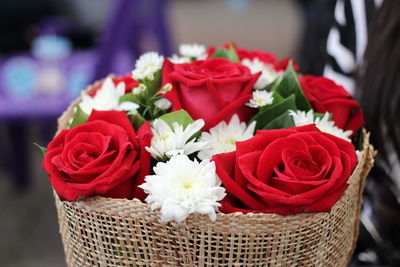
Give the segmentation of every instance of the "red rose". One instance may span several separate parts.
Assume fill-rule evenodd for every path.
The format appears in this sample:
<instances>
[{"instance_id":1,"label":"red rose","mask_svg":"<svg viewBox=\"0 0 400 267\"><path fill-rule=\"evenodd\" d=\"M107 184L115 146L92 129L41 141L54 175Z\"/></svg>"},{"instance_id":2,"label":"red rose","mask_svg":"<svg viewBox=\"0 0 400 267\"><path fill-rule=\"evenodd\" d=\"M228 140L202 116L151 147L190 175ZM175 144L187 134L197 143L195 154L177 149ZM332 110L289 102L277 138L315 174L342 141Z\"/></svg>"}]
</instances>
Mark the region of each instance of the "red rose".
<instances>
[{"instance_id":1,"label":"red rose","mask_svg":"<svg viewBox=\"0 0 400 267\"><path fill-rule=\"evenodd\" d=\"M254 58L258 58L258 59L266 64L270 64L273 65L276 71L285 71L291 59L289 58L285 58L280 61L279 62L274 54L259 50L255 49L256 50L249 50L242 48L237 47L237 45L233 43L227 43L222 46L226 49L228 49L230 45L233 45L237 53L240 60L247 59L253 60ZM207 51L207 55L210 57L216 50L216 48L211 46L212 47L208 47ZM299 70L299 66L296 62L292 60L293 68L296 72L297 71Z\"/></svg>"},{"instance_id":2,"label":"red rose","mask_svg":"<svg viewBox=\"0 0 400 267\"><path fill-rule=\"evenodd\" d=\"M299 77L299 81L305 95L310 102L314 110L321 113L330 112L333 116L333 120L338 127L345 130L352 130L354 135L358 129L365 124L362 112L360 108L360 104L351 97L351 96L342 86L338 85L333 81L324 77L318 77L310 75L306 75L302 77Z\"/></svg>"},{"instance_id":3,"label":"red rose","mask_svg":"<svg viewBox=\"0 0 400 267\"><path fill-rule=\"evenodd\" d=\"M163 84L172 83L172 90L166 93L165 97L171 101L173 111L184 109L191 115L193 119L204 119L206 124L204 129L206 130L214 126L223 120L228 121L236 112L242 121L248 121L254 114L254 109L250 108L245 105L252 96L252 88L261 73L252 75L247 67L221 58L214 58L206 60L183 64L174 64L166 60L163 67Z\"/></svg>"},{"instance_id":4,"label":"red rose","mask_svg":"<svg viewBox=\"0 0 400 267\"><path fill-rule=\"evenodd\" d=\"M140 128L137 136L124 112L116 111L99 111L93 110L87 122L70 129L62 130L49 144L43 162L43 167L46 171L50 181L61 200L73 201L81 198L97 195L116 198L135 198L144 199L144 192L138 186L144 182L144 177L150 173L150 156L145 147L151 145L151 129L148 121Z\"/></svg>"},{"instance_id":5,"label":"red rose","mask_svg":"<svg viewBox=\"0 0 400 267\"><path fill-rule=\"evenodd\" d=\"M125 93L128 93L132 91L132 89L139 86L139 83L135 80L133 79L131 74L129 74L119 77L113 78L114 85L117 86L120 82L124 82L125 84ZM99 89L102 87L100 86L98 86L90 91L89 94L92 97L94 97Z\"/></svg>"},{"instance_id":6,"label":"red rose","mask_svg":"<svg viewBox=\"0 0 400 267\"><path fill-rule=\"evenodd\" d=\"M321 132L313 125L275 130L262 130L257 132L256 136L248 140L237 143L237 148L235 152L213 155L216 166L217 173L225 187L228 194L221 202L222 206L220 210L227 213L232 212L260 212L286 214L309 212L321 212L330 211L331 207L337 202L348 185L347 181L357 163L357 158L354 147L351 143L332 135Z\"/></svg>"}]
</instances>

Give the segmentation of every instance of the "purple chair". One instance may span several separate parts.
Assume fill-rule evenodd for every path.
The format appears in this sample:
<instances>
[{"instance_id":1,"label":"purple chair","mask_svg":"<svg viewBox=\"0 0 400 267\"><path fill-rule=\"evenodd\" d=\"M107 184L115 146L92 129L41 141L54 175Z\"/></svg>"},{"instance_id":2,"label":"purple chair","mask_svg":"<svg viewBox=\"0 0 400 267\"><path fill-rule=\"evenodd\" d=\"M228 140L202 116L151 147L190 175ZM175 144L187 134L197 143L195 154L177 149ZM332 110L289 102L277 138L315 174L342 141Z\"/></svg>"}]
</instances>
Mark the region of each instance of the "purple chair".
<instances>
[{"instance_id":1,"label":"purple chair","mask_svg":"<svg viewBox=\"0 0 400 267\"><path fill-rule=\"evenodd\" d=\"M103 34L98 50L98 59L95 68L94 80L100 79L106 76L110 73L123 74L133 70L135 60L143 51L139 45L144 35L152 33L157 41L158 51L167 56L171 55L171 41L168 24L167 15L168 0L117 0L108 23Z\"/></svg>"}]
</instances>

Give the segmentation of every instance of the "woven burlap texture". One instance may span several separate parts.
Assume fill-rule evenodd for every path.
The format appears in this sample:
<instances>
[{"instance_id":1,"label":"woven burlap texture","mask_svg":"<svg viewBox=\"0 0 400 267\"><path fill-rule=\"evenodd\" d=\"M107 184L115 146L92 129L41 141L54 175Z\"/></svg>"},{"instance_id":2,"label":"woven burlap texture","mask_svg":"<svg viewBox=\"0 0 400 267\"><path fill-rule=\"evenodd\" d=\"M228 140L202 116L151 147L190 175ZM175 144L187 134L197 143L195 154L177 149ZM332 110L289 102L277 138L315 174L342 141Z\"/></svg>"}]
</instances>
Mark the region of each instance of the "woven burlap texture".
<instances>
[{"instance_id":1,"label":"woven burlap texture","mask_svg":"<svg viewBox=\"0 0 400 267\"><path fill-rule=\"evenodd\" d=\"M67 264L72 267L81 266L346 266L354 250L359 230L359 222L363 188L365 178L372 166L375 152L369 142L369 135L364 132L363 148L361 158L355 170L348 181L350 185L329 213L313 213L282 216L275 214L244 214L240 213L218 214L216 222L211 222L207 216L194 214L182 223L161 223L159 211L152 211L148 205L137 200L115 199L96 197L74 202L62 201L55 195L58 218ZM65 128L72 115L73 106L80 102L78 98L59 119L59 130Z\"/></svg>"}]
</instances>

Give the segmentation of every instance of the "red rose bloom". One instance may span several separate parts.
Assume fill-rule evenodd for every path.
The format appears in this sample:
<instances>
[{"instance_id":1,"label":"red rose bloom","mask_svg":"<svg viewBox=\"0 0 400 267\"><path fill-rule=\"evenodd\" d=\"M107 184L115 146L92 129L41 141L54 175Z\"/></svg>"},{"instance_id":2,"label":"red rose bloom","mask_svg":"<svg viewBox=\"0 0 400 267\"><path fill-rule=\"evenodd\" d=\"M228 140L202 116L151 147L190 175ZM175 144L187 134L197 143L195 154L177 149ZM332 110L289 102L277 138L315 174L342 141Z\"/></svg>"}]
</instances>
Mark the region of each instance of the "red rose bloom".
<instances>
[{"instance_id":1,"label":"red rose bloom","mask_svg":"<svg viewBox=\"0 0 400 267\"><path fill-rule=\"evenodd\" d=\"M183 64L174 64L166 60L163 67L163 84L172 83L172 90L166 93L165 97L171 101L173 111L184 109L190 114L193 119L204 119L206 124L204 129L206 130L214 126L223 120L228 121L236 113L242 121L248 121L254 114L255 110L245 105L252 96L252 88L261 73L252 75L247 67L221 58L214 58L206 60Z\"/></svg>"},{"instance_id":2,"label":"red rose bloom","mask_svg":"<svg viewBox=\"0 0 400 267\"><path fill-rule=\"evenodd\" d=\"M222 46L226 49L228 49L230 45L233 45L237 53L240 60L247 59L253 60L254 58L258 58L258 59L266 64L268 64L273 65L276 71L285 71L291 59L289 58L285 58L280 61L279 62L274 54L259 50L255 49L256 50L249 50L242 48L237 47L236 44L232 43L227 43ZM208 57L210 57L216 50L216 48L211 46L212 47L208 47L207 52ZM292 59L293 68L295 71L299 71L299 67L297 63L293 60Z\"/></svg>"},{"instance_id":3,"label":"red rose bloom","mask_svg":"<svg viewBox=\"0 0 400 267\"><path fill-rule=\"evenodd\" d=\"M313 125L275 130L262 130L257 132L256 136L248 140L237 143L237 150L229 153L213 155L216 166L217 173L226 189L228 194L221 202L222 206L220 210L227 213L232 212L258 212L288 214L307 212L321 212L330 211L331 207L337 202L348 185L347 181L357 163L357 158L354 147L351 143L332 135L321 132Z\"/></svg>"},{"instance_id":4,"label":"red rose bloom","mask_svg":"<svg viewBox=\"0 0 400 267\"><path fill-rule=\"evenodd\" d=\"M362 111L358 102L354 100L351 96L342 86L338 85L333 81L324 77L318 77L311 75L306 75L298 79L305 95L310 102L314 110L321 113L329 112L333 115L332 119L339 128L346 130L352 130L354 135L358 129L365 124Z\"/></svg>"},{"instance_id":5,"label":"red rose bloom","mask_svg":"<svg viewBox=\"0 0 400 267\"><path fill-rule=\"evenodd\" d=\"M133 79L131 74L129 74L119 77L113 78L114 85L117 86L120 82L124 82L125 84L125 93L128 93L132 91L132 89L139 86L139 83L135 80ZM94 97L99 89L102 87L100 86L98 86L90 91L89 94L92 97Z\"/></svg>"},{"instance_id":6,"label":"red rose bloom","mask_svg":"<svg viewBox=\"0 0 400 267\"><path fill-rule=\"evenodd\" d=\"M73 201L86 197L97 195L116 198L135 198L144 199L145 193L137 186L144 182L144 177L150 173L150 156L145 147L151 145L151 129L148 121L140 128L137 136L125 112L113 111L99 111L93 110L87 122L70 129L62 130L49 144L43 162L43 167L46 171L50 181L61 200Z\"/></svg>"}]
</instances>

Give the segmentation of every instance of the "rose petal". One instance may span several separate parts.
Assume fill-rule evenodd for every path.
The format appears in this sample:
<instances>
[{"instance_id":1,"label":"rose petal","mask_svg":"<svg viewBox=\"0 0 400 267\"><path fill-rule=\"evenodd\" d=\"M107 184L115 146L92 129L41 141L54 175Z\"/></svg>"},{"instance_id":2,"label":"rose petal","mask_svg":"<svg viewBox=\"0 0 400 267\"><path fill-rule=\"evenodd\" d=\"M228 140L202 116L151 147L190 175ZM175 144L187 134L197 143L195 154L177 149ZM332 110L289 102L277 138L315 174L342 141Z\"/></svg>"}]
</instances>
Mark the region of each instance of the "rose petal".
<instances>
[{"instance_id":1,"label":"rose petal","mask_svg":"<svg viewBox=\"0 0 400 267\"><path fill-rule=\"evenodd\" d=\"M230 153L219 154L212 156L212 161L214 161L216 166L216 171L218 176L224 185L227 192L233 195L245 204L248 208L253 209L260 209L264 207L264 205L254 198L247 192L236 183L228 174L228 171L230 174L235 167L235 158L236 156L234 151ZM226 172L225 168L229 169ZM229 168L226 167L230 166Z\"/></svg>"}]
</instances>

